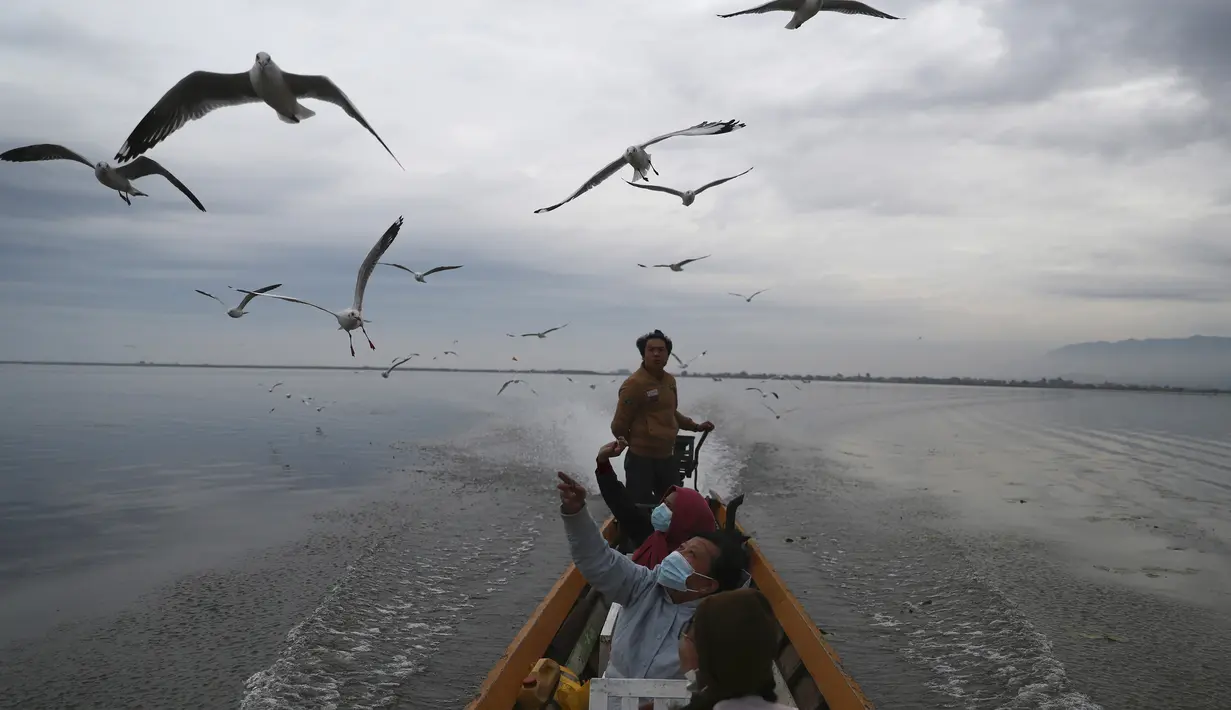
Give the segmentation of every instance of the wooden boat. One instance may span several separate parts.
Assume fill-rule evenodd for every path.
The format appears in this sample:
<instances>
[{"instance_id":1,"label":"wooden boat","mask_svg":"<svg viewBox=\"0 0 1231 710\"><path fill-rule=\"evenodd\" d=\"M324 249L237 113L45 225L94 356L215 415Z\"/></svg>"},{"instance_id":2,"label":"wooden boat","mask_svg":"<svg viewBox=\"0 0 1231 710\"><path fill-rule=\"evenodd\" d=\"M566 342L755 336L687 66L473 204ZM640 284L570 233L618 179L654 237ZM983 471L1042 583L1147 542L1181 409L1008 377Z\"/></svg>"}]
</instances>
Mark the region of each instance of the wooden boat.
<instances>
[{"instance_id":1,"label":"wooden boat","mask_svg":"<svg viewBox=\"0 0 1231 710\"><path fill-rule=\"evenodd\" d=\"M606 653L598 638L610 633L609 606L599 593L590 587L571 563L491 670L468 710L513 710L524 679L540 658L550 658L574 672L583 681L601 676L606 663ZM747 544L751 585L767 596L782 631L776 666L779 684L779 702L805 710L866 710L873 707L855 681L844 671L840 659L752 539ZM611 518L603 526L604 538L617 547L621 540L618 524ZM727 507L719 497L711 493L710 499L720 526L726 523Z\"/></svg>"}]
</instances>

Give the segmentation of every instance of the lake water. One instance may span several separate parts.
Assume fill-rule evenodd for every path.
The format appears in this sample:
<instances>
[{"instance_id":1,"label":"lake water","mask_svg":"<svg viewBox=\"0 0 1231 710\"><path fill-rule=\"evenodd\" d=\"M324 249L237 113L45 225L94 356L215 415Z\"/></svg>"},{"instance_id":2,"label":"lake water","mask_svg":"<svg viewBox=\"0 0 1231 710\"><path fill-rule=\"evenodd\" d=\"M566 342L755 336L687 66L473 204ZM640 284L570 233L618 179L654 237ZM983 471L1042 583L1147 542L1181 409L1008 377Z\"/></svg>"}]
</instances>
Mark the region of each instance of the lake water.
<instances>
[{"instance_id":1,"label":"lake water","mask_svg":"<svg viewBox=\"0 0 1231 710\"><path fill-rule=\"evenodd\" d=\"M0 707L307 708L461 708L568 561L554 493L554 471L569 470L592 482L593 451L604 441L617 385L610 377L525 376L539 395L515 385L495 396L505 377L493 374L398 372L385 381L375 372L2 366L0 375ZM879 708L1231 708L1231 397L816 383L767 383L774 409L799 409L775 420L746 381L681 380L682 411L718 423L701 456L702 489L748 494L739 516L841 655L847 668Z\"/></svg>"}]
</instances>

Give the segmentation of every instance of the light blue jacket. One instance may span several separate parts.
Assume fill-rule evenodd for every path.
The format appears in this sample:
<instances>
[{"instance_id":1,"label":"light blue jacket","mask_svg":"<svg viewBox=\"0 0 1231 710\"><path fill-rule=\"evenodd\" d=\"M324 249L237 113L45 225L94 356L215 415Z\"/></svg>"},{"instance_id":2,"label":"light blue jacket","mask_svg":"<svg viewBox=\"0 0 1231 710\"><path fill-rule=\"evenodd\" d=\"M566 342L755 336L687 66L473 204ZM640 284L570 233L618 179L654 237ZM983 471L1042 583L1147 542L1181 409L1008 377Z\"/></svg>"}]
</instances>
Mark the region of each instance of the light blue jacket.
<instances>
[{"instance_id":1,"label":"light blue jacket","mask_svg":"<svg viewBox=\"0 0 1231 710\"><path fill-rule=\"evenodd\" d=\"M678 640L681 629L693 616L700 600L677 604L669 597L666 589L656 583L654 571L638 564L609 546L587 509L572 515L561 513L574 563L589 584L603 594L606 600L623 605L614 630L606 677L644 679L683 679L679 665Z\"/></svg>"}]
</instances>

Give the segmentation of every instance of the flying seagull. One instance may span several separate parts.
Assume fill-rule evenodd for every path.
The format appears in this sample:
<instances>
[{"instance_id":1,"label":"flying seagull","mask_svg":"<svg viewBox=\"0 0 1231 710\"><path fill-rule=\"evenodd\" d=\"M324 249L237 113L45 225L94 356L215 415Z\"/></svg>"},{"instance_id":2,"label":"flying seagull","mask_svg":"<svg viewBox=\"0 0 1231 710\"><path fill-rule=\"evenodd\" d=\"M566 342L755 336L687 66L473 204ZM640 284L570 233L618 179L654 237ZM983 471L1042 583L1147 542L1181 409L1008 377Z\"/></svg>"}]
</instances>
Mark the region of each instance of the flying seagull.
<instances>
[{"instance_id":1,"label":"flying seagull","mask_svg":"<svg viewBox=\"0 0 1231 710\"><path fill-rule=\"evenodd\" d=\"M696 196L708 189L717 186L741 176L749 172L752 168L749 169L739 174L710 182L695 190L690 190L680 191L673 188L658 185L640 184L634 181L632 182L625 180L625 182L632 186L643 189L671 194L681 198L684 206L690 206L695 200Z\"/></svg>"},{"instance_id":2,"label":"flying seagull","mask_svg":"<svg viewBox=\"0 0 1231 710\"><path fill-rule=\"evenodd\" d=\"M545 339L548 334L565 327L569 324L567 322L566 324L548 329L544 331L521 334L521 337L536 337L540 339Z\"/></svg>"},{"instance_id":3,"label":"flying seagull","mask_svg":"<svg viewBox=\"0 0 1231 710\"><path fill-rule=\"evenodd\" d=\"M760 6L738 12L717 15L723 19L748 14L760 14L776 11L793 12L792 17L785 27L787 29L796 29L821 11L829 11L852 15L862 15L884 19L902 19L875 9L863 3L852 0L772 0Z\"/></svg>"},{"instance_id":4,"label":"flying seagull","mask_svg":"<svg viewBox=\"0 0 1231 710\"><path fill-rule=\"evenodd\" d=\"M780 399L777 393L772 391L767 394L759 388L753 387L746 387L744 391L755 391L761 394L762 398L766 398L772 395L776 399Z\"/></svg>"},{"instance_id":5,"label":"flying seagull","mask_svg":"<svg viewBox=\"0 0 1231 710\"><path fill-rule=\"evenodd\" d=\"M519 379L513 379L505 382L502 386L498 392L498 396L511 384L526 384L529 389L529 385L523 381ZM530 387L530 391L537 396L537 392L536 392Z\"/></svg>"},{"instance_id":6,"label":"flying seagull","mask_svg":"<svg viewBox=\"0 0 1231 710\"><path fill-rule=\"evenodd\" d=\"M73 160L92 168L97 181L106 187L117 191L122 199L131 206L131 196L149 196L132 185L132 181L153 174L161 175L185 195L202 212L206 211L203 205L184 184L157 162L149 158L145 157L123 166L113 167L105 161L92 164L81 155L63 146L56 144L35 144L9 150L0 154L0 160L12 162L26 162L56 160Z\"/></svg>"},{"instance_id":7,"label":"flying seagull","mask_svg":"<svg viewBox=\"0 0 1231 710\"><path fill-rule=\"evenodd\" d=\"M752 299L758 295L770 289L763 289L756 292L749 296L745 296L742 294L731 292L727 292L731 295L743 298L746 302L751 303Z\"/></svg>"},{"instance_id":8,"label":"flying seagull","mask_svg":"<svg viewBox=\"0 0 1231 710\"><path fill-rule=\"evenodd\" d=\"M693 362L699 358L707 354L707 351L702 351L699 355L695 356L686 362L681 359L678 355L673 352L670 355L680 364L681 370L686 370L691 364Z\"/></svg>"},{"instance_id":9,"label":"flying seagull","mask_svg":"<svg viewBox=\"0 0 1231 710\"><path fill-rule=\"evenodd\" d=\"M652 266L655 268L668 268L674 272L682 272L684 265L707 258L712 255L706 255L706 256L684 260L673 264L656 264ZM649 268L647 265L638 263L638 266L644 268Z\"/></svg>"},{"instance_id":10,"label":"flying seagull","mask_svg":"<svg viewBox=\"0 0 1231 710\"><path fill-rule=\"evenodd\" d=\"M412 270L402 265L388 262L380 262L378 264L392 266L398 268L411 274L418 283L426 283L425 278L434 273L463 268L463 265L445 266L440 266L433 268L421 273Z\"/></svg>"},{"instance_id":11,"label":"flying seagull","mask_svg":"<svg viewBox=\"0 0 1231 710\"><path fill-rule=\"evenodd\" d=\"M650 154L645 150L650 146L674 136L692 136L715 135L731 132L746 127L744 123L732 120L717 122L703 122L688 128L661 135L641 144L629 146L622 155L595 174L565 200L548 207L537 209L535 213L550 212L571 201L595 187L616 173L626 164L634 169L633 182L648 180L648 172L652 169L657 176L658 171L653 167Z\"/></svg>"},{"instance_id":12,"label":"flying seagull","mask_svg":"<svg viewBox=\"0 0 1231 710\"><path fill-rule=\"evenodd\" d=\"M389 368L381 373L382 378L388 378L391 371L415 357L420 355L417 353L413 353L405 358L395 358Z\"/></svg>"},{"instance_id":13,"label":"flying seagull","mask_svg":"<svg viewBox=\"0 0 1231 710\"><path fill-rule=\"evenodd\" d=\"M446 350L441 354L448 355L453 355L456 357L461 357L454 351L450 350Z\"/></svg>"},{"instance_id":14,"label":"flying seagull","mask_svg":"<svg viewBox=\"0 0 1231 710\"><path fill-rule=\"evenodd\" d=\"M255 54L255 63L248 71L234 74L194 71L183 78L163 95L135 127L115 156L120 163L130 160L149 150L190 121L200 119L217 108L263 102L275 110L279 119L286 123L296 124L315 115L313 111L301 105L298 100L308 98L321 100L337 105L373 135L401 167L400 162L338 86L325 76L292 74L281 70L265 51Z\"/></svg>"},{"instance_id":15,"label":"flying seagull","mask_svg":"<svg viewBox=\"0 0 1231 710\"><path fill-rule=\"evenodd\" d=\"M359 267L352 306L338 312L334 312L320 306L300 299L273 294L260 294L255 292L239 290L244 293L283 300L309 306L330 314L337 320L340 329L346 331L350 345L351 356L355 356L352 334L353 329L360 329L367 339L371 349L376 349L364 327L367 321L362 314L364 292L370 277L378 260L393 243L403 223L401 215L386 231L371 249Z\"/></svg>"},{"instance_id":16,"label":"flying seagull","mask_svg":"<svg viewBox=\"0 0 1231 710\"><path fill-rule=\"evenodd\" d=\"M241 301L238 306L227 310L226 314L232 318L240 318L247 313L244 309L256 295L263 294L276 289L282 285L280 283L264 287L248 294ZM199 289L194 289L194 291L217 301L225 307L226 305L221 299L209 293Z\"/></svg>"},{"instance_id":17,"label":"flying seagull","mask_svg":"<svg viewBox=\"0 0 1231 710\"><path fill-rule=\"evenodd\" d=\"M783 415L788 414L792 412L797 411L798 408L793 408L786 410L781 413L776 412L773 408L768 405L769 404L762 403L765 408L770 411L774 415L776 419L781 419Z\"/></svg>"},{"instance_id":18,"label":"flying seagull","mask_svg":"<svg viewBox=\"0 0 1231 710\"><path fill-rule=\"evenodd\" d=\"M284 383L280 381L276 383L268 390L271 393L279 386L283 385Z\"/></svg>"}]
</instances>

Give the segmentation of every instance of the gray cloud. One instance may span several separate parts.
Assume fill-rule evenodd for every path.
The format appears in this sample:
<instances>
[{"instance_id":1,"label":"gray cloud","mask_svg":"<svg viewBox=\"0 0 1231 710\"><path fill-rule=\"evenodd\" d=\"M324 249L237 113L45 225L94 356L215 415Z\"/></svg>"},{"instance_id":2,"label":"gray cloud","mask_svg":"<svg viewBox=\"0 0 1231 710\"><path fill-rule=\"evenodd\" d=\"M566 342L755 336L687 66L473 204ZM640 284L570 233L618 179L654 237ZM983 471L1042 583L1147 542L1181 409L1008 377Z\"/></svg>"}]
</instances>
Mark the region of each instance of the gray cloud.
<instances>
[{"instance_id":1,"label":"gray cloud","mask_svg":"<svg viewBox=\"0 0 1231 710\"><path fill-rule=\"evenodd\" d=\"M1183 324L1207 324L1231 256L1220 245L1228 194L1228 6L1208 0L1187 3L940 0L924 4L880 0L902 23L836 16L787 33L778 18L713 19L718 3L524 2L512 16L481 0L374 11L322 1L235 7L142 3L123 10L82 1L57 7L19 0L0 36L0 58L23 70L3 80L1 148L53 140L106 160L156 98L191 69L241 72L262 49L291 71L328 74L343 87L407 167L400 172L369 135L333 106L313 104L318 117L295 126L282 125L263 105L224 109L184 127L149 153L185 181L210 210L202 215L157 177L131 209L101 187L81 165L0 165L0 302L32 309L0 321L0 329L30 336L5 341L0 356L60 348L106 352L118 342L140 340L154 357L350 362L323 315L291 304L269 303L238 323L191 290L283 282L285 293L345 306L359 259L396 215L407 223L388 259L412 265L467 264L425 286L395 272L377 274L368 303L383 350L462 338L495 364L512 355L503 332L572 321L567 337L530 351L538 364L627 364L627 339L650 327L672 328L684 341L724 353L724 367L838 367L943 371L1012 349L979 349L979 341L1050 344L1084 338L1095 321L1102 337L1168 335ZM743 119L749 128L723 137L672 140L653 147L658 183L684 188L755 166L755 172L702 196L692 208L611 180L549 216L531 211L565 196L630 143L704 120ZM927 333L928 342L965 342L960 362L942 346L924 352L883 345ZM636 261L667 261L714 253L682 275L636 269ZM773 287L750 305L725 293ZM236 27L226 19L238 11L249 21Z\"/></svg>"}]
</instances>

